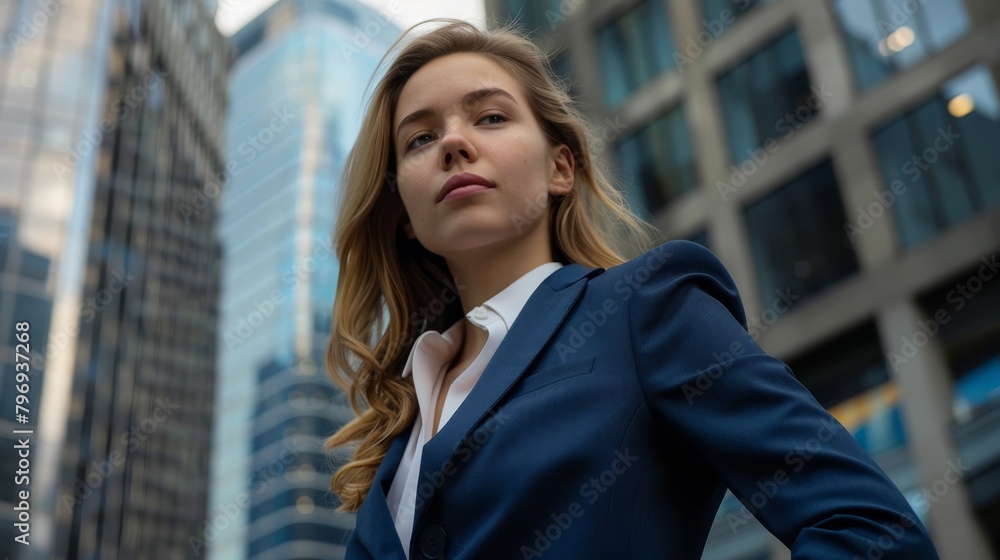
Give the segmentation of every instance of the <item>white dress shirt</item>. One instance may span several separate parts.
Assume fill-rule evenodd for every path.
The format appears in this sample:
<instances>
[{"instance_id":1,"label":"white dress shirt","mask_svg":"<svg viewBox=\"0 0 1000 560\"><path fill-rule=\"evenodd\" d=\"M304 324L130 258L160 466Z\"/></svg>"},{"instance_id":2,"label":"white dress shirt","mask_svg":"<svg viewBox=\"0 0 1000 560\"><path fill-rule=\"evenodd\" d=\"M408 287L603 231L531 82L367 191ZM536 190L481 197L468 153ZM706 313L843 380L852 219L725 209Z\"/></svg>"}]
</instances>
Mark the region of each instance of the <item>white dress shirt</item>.
<instances>
[{"instance_id":1,"label":"white dress shirt","mask_svg":"<svg viewBox=\"0 0 1000 560\"><path fill-rule=\"evenodd\" d=\"M412 534L421 457L424 444L430 439L433 428L434 413L445 372L462 347L464 339L464 321L458 320L442 334L435 331L428 331L417 337L402 373L403 378L412 373L418 404L418 413L405 451L388 492L387 501L404 551L409 559L409 544ZM452 383L448 390L441 413L438 430L442 429L473 388L512 324L531 295L548 276L563 266L556 261L537 266L481 305L471 310L466 316L470 322L488 332L488 339L483 349L469 366Z\"/></svg>"}]
</instances>

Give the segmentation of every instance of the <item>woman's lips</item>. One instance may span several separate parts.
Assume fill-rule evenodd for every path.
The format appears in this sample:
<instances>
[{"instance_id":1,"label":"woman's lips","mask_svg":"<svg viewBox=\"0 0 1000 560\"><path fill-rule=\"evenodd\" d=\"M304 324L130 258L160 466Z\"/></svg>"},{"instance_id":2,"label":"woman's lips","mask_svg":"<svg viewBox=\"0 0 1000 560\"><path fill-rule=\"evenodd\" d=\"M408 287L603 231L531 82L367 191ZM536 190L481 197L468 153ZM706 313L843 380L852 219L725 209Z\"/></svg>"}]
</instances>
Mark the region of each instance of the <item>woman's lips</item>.
<instances>
[{"instance_id":1,"label":"woman's lips","mask_svg":"<svg viewBox=\"0 0 1000 560\"><path fill-rule=\"evenodd\" d=\"M449 196L451 193L460 189L467 189L467 191L459 195L466 195L484 188L491 188L495 186L492 182L480 176L473 173L459 173L451 177L447 180L439 191L437 202L442 202L447 199L460 197L456 195ZM479 187L479 189L468 189L468 187Z\"/></svg>"},{"instance_id":2,"label":"woman's lips","mask_svg":"<svg viewBox=\"0 0 1000 560\"><path fill-rule=\"evenodd\" d=\"M463 198L484 190L488 190L490 187L483 185L471 184L465 186L459 187L452 190L442 199L442 202L454 199Z\"/></svg>"}]
</instances>

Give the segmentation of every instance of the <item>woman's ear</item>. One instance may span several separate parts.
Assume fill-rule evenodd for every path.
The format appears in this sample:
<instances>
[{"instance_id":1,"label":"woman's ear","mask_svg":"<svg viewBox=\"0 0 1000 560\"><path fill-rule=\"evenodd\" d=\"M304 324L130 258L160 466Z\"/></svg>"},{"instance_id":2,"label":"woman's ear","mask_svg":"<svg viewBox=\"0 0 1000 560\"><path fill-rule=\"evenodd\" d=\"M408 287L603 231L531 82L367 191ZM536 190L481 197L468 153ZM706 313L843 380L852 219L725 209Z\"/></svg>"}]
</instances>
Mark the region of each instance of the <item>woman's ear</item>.
<instances>
[{"instance_id":1,"label":"woman's ear","mask_svg":"<svg viewBox=\"0 0 1000 560\"><path fill-rule=\"evenodd\" d=\"M570 148L564 143L552 148L553 164L553 171L550 183L549 193L553 195L562 196L566 196L573 190L575 175L575 159Z\"/></svg>"}]
</instances>

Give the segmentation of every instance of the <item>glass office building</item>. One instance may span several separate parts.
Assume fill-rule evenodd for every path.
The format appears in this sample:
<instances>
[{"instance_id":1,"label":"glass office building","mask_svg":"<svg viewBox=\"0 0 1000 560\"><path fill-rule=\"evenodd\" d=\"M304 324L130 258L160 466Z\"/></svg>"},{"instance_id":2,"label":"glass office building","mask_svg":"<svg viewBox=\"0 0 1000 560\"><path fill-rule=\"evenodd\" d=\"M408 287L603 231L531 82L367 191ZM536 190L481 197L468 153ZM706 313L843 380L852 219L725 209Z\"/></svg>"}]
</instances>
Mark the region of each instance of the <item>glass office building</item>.
<instances>
[{"instance_id":1,"label":"glass office building","mask_svg":"<svg viewBox=\"0 0 1000 560\"><path fill-rule=\"evenodd\" d=\"M202 534L212 560L342 558L354 515L336 513L337 500L328 487L334 466L321 443L354 414L325 373L323 357L330 332L338 266L332 243L338 181L343 162L359 131L365 88L381 56L401 32L381 14L357 2L336 0L281 0L232 36L236 57L229 86L230 105L226 162L231 178L223 190L220 224L225 256L220 314L217 406L209 518Z\"/></svg>"},{"instance_id":2,"label":"glass office building","mask_svg":"<svg viewBox=\"0 0 1000 560\"><path fill-rule=\"evenodd\" d=\"M1000 31L1000 5L994 0L617 0L605 2L561 2L554 0L487 0L487 12L496 20L516 19L553 54L604 146L605 156L632 204L670 238L689 238L710 247L729 268L741 290L752 336L770 353L787 362L800 380L886 470L930 529L943 558L995 559L1000 553L1000 253L1000 94L1000 64L995 51ZM716 520L703 558L714 560L787 559L788 553L730 493Z\"/></svg>"},{"instance_id":3,"label":"glass office building","mask_svg":"<svg viewBox=\"0 0 1000 560\"><path fill-rule=\"evenodd\" d=\"M232 51L213 25L211 1L183 0L38 2L17 0L0 3L0 264L0 422L3 432L0 458L6 474L0 487L0 555L11 558L187 558L188 540L205 518L213 396L220 253L213 202L189 217L181 209L221 172L225 82ZM14 541L27 530L29 547ZM28 471L23 479L12 474L21 467ZM26 455L21 437L29 438Z\"/></svg>"}]
</instances>

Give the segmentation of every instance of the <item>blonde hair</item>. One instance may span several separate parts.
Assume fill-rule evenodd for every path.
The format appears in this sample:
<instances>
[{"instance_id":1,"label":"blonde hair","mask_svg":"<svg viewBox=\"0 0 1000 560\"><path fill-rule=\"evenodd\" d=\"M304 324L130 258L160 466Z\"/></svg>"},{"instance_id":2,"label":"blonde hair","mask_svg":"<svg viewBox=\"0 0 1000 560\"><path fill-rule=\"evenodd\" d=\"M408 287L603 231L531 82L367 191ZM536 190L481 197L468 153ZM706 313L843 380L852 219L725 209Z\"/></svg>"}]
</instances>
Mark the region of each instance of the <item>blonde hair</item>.
<instances>
[{"instance_id":1,"label":"blonde hair","mask_svg":"<svg viewBox=\"0 0 1000 560\"><path fill-rule=\"evenodd\" d=\"M566 197L550 197L548 210L553 257L564 264L574 263L609 268L626 261L613 244L629 235L633 251L649 245L651 228L630 211L624 198L591 152L587 126L563 86L554 78L546 54L512 27L486 31L459 20L431 20L445 25L412 39L398 54L374 89L359 135L345 163L334 239L341 270L333 310L332 334L326 352L326 368L335 382L345 391L357 416L324 442L329 449L357 442L353 455L332 477L331 488L341 499L340 511L357 511L369 491L376 472L394 438L411 426L418 410L412 379L400 377L418 329L442 332L464 316L458 297L442 301L451 280L445 261L402 233L403 204L395 186L395 159L391 128L395 109L404 85L417 70L433 59L454 53L476 53L491 57L522 84L534 114L550 146L567 144L576 161L573 191ZM418 316L417 309L444 309L436 314ZM392 51L415 26L393 44Z\"/></svg>"}]
</instances>

